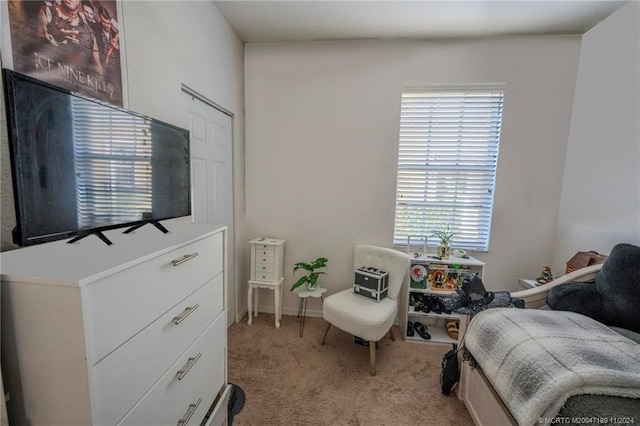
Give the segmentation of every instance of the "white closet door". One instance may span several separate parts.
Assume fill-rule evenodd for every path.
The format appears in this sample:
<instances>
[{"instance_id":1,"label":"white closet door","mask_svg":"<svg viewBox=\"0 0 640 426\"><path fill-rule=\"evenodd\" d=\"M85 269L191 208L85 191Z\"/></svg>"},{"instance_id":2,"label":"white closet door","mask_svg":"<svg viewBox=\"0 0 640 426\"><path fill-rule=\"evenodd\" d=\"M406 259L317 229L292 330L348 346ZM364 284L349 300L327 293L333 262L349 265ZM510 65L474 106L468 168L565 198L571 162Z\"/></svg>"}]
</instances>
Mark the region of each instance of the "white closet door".
<instances>
[{"instance_id":1,"label":"white closet door","mask_svg":"<svg viewBox=\"0 0 640 426\"><path fill-rule=\"evenodd\" d=\"M184 104L189 118L191 167L192 214L194 223L203 223L218 226L227 226L227 308L227 326L233 325L235 318L235 296L233 207L232 130L232 117L226 113L210 105L187 93L182 93Z\"/></svg>"}]
</instances>

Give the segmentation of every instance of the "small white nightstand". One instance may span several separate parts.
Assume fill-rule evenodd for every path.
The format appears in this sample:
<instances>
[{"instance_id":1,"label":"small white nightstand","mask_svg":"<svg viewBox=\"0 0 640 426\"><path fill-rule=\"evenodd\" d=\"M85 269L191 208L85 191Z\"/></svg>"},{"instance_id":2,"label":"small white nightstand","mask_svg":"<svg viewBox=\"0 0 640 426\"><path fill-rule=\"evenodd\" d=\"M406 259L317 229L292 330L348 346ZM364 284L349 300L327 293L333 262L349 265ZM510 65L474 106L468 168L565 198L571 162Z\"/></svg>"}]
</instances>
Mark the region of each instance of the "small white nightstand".
<instances>
[{"instance_id":1,"label":"small white nightstand","mask_svg":"<svg viewBox=\"0 0 640 426\"><path fill-rule=\"evenodd\" d=\"M529 279L519 278L518 286L518 290L524 290L534 288L541 284L534 279Z\"/></svg>"},{"instance_id":2,"label":"small white nightstand","mask_svg":"<svg viewBox=\"0 0 640 426\"><path fill-rule=\"evenodd\" d=\"M274 304L275 324L276 328L280 328L280 323L282 312L283 285L284 281L283 273L284 253L284 246L285 240L270 238L257 238L250 241L251 249L251 276L248 282L248 324L252 325L252 316L258 316L258 288L263 288L274 291Z\"/></svg>"}]
</instances>

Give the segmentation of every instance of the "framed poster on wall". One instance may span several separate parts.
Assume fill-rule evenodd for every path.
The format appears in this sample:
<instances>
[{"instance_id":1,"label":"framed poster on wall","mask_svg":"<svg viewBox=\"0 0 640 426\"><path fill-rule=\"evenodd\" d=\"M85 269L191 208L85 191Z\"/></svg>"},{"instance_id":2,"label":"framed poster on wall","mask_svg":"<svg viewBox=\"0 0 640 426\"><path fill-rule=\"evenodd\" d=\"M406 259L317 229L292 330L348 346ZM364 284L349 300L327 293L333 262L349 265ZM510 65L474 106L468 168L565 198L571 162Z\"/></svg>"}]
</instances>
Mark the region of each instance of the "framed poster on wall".
<instances>
[{"instance_id":1,"label":"framed poster on wall","mask_svg":"<svg viewBox=\"0 0 640 426\"><path fill-rule=\"evenodd\" d=\"M2 10L2 66L52 84L122 107L126 96L124 41L124 29L122 23L122 3L118 0L8 0L0 3Z\"/></svg>"}]
</instances>

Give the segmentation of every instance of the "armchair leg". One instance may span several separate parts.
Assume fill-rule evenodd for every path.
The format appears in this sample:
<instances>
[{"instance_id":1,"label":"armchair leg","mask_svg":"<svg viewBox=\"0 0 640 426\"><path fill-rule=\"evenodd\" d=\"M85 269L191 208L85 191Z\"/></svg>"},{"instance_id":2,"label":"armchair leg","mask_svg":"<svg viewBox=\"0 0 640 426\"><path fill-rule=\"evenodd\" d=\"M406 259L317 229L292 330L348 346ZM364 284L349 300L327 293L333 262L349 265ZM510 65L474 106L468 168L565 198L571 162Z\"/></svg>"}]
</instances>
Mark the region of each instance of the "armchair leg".
<instances>
[{"instance_id":1,"label":"armchair leg","mask_svg":"<svg viewBox=\"0 0 640 426\"><path fill-rule=\"evenodd\" d=\"M393 326L392 326L389 331L391 340L394 341L395 341L396 338L393 330Z\"/></svg>"},{"instance_id":2,"label":"armchair leg","mask_svg":"<svg viewBox=\"0 0 640 426\"><path fill-rule=\"evenodd\" d=\"M370 362L370 375L375 377L376 373L376 365L375 367L376 359L375 361L376 355L376 342L370 341L369 342Z\"/></svg>"},{"instance_id":3,"label":"armchair leg","mask_svg":"<svg viewBox=\"0 0 640 426\"><path fill-rule=\"evenodd\" d=\"M327 326L322 339L321 344L322 345L324 345L327 335L331 326L331 323L327 322Z\"/></svg>"}]
</instances>

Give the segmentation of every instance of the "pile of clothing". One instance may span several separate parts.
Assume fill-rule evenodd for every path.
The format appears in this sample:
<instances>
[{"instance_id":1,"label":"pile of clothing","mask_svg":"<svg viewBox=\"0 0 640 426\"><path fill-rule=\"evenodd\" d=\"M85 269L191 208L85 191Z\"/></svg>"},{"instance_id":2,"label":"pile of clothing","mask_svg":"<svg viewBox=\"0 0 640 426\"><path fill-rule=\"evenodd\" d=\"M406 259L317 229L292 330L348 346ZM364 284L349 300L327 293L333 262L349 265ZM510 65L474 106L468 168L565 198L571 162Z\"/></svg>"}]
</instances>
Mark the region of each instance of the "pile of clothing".
<instances>
[{"instance_id":1,"label":"pile of clothing","mask_svg":"<svg viewBox=\"0 0 640 426\"><path fill-rule=\"evenodd\" d=\"M488 308L501 307L511 307L524 308L524 302L522 299L512 298L510 292L506 291L490 292L486 290L481 278L476 274L466 279L461 288L456 288L456 295L449 297L443 298L443 303L449 311L461 314L467 314L472 316Z\"/></svg>"}]
</instances>

